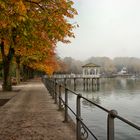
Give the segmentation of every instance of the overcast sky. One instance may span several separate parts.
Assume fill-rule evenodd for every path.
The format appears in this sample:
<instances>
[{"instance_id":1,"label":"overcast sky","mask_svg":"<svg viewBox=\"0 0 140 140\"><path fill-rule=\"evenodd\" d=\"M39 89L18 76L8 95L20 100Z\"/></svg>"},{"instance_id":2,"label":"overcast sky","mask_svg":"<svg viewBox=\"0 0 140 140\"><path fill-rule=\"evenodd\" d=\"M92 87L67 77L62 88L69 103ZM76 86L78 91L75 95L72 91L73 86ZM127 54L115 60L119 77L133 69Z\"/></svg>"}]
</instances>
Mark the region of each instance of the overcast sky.
<instances>
[{"instance_id":1,"label":"overcast sky","mask_svg":"<svg viewBox=\"0 0 140 140\"><path fill-rule=\"evenodd\" d=\"M75 21L79 24L79 28L78 28L74 30L76 38L75 39L71 39L71 44L58 44L57 51L58 55L63 58L64 57L72 57L76 59L79 59L84 60L92 56L101 56L99 57L106 56L112 58L120 56L121 57L127 56L130 57L140 57L140 0L73 0L75 1L75 5L73 6L77 9L78 13L78 14L73 21L74 23Z\"/></svg>"}]
</instances>

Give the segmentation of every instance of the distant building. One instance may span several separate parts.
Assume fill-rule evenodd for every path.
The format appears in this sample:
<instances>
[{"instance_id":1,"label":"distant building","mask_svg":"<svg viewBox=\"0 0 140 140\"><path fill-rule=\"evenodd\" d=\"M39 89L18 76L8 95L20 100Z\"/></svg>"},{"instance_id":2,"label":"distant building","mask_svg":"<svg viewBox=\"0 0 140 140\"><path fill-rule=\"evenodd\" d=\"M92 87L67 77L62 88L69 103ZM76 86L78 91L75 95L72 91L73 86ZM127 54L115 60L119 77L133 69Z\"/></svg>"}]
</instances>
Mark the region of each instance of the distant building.
<instances>
[{"instance_id":1,"label":"distant building","mask_svg":"<svg viewBox=\"0 0 140 140\"><path fill-rule=\"evenodd\" d=\"M124 67L121 69L122 70L117 73L121 75L128 74L127 68L125 67Z\"/></svg>"},{"instance_id":2,"label":"distant building","mask_svg":"<svg viewBox=\"0 0 140 140\"><path fill-rule=\"evenodd\" d=\"M128 78L132 77L132 74L129 74L127 68L125 67L123 67L117 74L113 74L113 77L119 77Z\"/></svg>"},{"instance_id":3,"label":"distant building","mask_svg":"<svg viewBox=\"0 0 140 140\"><path fill-rule=\"evenodd\" d=\"M100 66L92 63L88 63L88 64L82 66L83 72L83 77L100 77Z\"/></svg>"}]
</instances>

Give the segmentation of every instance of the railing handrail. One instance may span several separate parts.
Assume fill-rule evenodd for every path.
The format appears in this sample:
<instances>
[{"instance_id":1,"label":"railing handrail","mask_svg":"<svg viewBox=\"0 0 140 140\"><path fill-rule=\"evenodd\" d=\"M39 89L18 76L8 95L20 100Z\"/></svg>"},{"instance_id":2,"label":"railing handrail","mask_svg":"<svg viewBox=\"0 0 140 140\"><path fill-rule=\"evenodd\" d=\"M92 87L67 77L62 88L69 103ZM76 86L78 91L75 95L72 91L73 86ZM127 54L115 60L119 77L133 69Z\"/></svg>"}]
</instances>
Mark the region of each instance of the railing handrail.
<instances>
[{"instance_id":1,"label":"railing handrail","mask_svg":"<svg viewBox=\"0 0 140 140\"><path fill-rule=\"evenodd\" d=\"M68 91L77 96L78 97L80 95L79 99L80 98L83 99L94 105L107 113L108 113L108 127L109 127L108 130L108 135L112 135L110 136L108 136L108 140L114 140L114 132L110 128L109 130L110 126L112 128L114 128L114 119L116 118L129 125L134 128L138 130L140 130L140 126L139 126L128 120L118 115L117 111L113 110L109 110L98 104L84 97L83 96L70 89L65 85L59 84L56 80L55 78L55 80L51 79L48 79L52 82L54 82L54 84L58 84L57 85L62 87L63 88L67 91L67 95L68 93ZM81 119L78 119L78 121L80 121L83 126L84 124L86 128L92 136L96 139L97 139L94 135L84 123ZM73 114L77 117L79 117L74 112L68 105L67 103L66 106L66 107L70 109ZM61 101L62 99L64 104L65 101L61 98ZM78 138L77 140L79 140ZM54 90L55 92L55 89Z\"/></svg>"},{"instance_id":2,"label":"railing handrail","mask_svg":"<svg viewBox=\"0 0 140 140\"><path fill-rule=\"evenodd\" d=\"M122 121L126 123L139 130L140 130L140 127L139 126L124 118L118 115L113 116L116 118L117 118ZM111 111L107 109L102 106L101 106L94 102L86 98L81 95L81 99L82 98L92 104L99 108L108 113ZM63 88L67 88L67 90L76 95L77 95L79 94L74 91L70 89L64 85L61 84L61 85ZM58 82L57 81L57 83L58 83ZM60 84L59 83L59 85L60 85Z\"/></svg>"}]
</instances>

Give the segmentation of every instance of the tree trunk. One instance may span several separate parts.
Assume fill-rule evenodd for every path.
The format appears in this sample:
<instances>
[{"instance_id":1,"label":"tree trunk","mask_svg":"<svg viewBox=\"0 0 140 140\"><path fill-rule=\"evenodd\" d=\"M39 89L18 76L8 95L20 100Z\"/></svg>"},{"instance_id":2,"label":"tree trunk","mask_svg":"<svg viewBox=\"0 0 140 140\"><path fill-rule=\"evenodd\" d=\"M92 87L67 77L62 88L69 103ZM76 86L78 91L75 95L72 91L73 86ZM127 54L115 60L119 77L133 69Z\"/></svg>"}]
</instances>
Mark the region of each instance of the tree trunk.
<instances>
[{"instance_id":1,"label":"tree trunk","mask_svg":"<svg viewBox=\"0 0 140 140\"><path fill-rule=\"evenodd\" d=\"M26 80L30 79L34 77L34 70L25 65L23 65L23 69L24 77L23 75L24 79L25 80Z\"/></svg>"},{"instance_id":2,"label":"tree trunk","mask_svg":"<svg viewBox=\"0 0 140 140\"><path fill-rule=\"evenodd\" d=\"M16 66L17 64L16 69L16 76L17 84L20 84L20 56L16 56Z\"/></svg>"},{"instance_id":3,"label":"tree trunk","mask_svg":"<svg viewBox=\"0 0 140 140\"><path fill-rule=\"evenodd\" d=\"M3 91L11 91L12 89L11 81L10 70L10 63L8 62L4 62L3 69L3 83L2 87Z\"/></svg>"},{"instance_id":4,"label":"tree trunk","mask_svg":"<svg viewBox=\"0 0 140 140\"><path fill-rule=\"evenodd\" d=\"M3 39L1 39L1 42L0 47L2 56L3 68L3 83L2 87L3 91L11 91L12 90L11 79L10 72L10 68L11 62L14 54L14 50L10 45L9 51L7 55L5 54L4 43Z\"/></svg>"},{"instance_id":5,"label":"tree trunk","mask_svg":"<svg viewBox=\"0 0 140 140\"><path fill-rule=\"evenodd\" d=\"M23 65L23 80L26 81L27 79L27 70L25 65Z\"/></svg>"}]
</instances>

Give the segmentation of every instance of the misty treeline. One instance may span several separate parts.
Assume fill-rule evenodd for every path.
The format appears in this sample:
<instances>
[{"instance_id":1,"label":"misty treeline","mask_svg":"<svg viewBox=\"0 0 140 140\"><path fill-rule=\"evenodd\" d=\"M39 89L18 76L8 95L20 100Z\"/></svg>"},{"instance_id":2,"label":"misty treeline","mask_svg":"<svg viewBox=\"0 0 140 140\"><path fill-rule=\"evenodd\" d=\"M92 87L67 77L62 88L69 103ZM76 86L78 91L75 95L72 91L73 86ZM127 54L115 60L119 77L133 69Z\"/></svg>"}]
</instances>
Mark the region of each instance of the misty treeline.
<instances>
[{"instance_id":1,"label":"misty treeline","mask_svg":"<svg viewBox=\"0 0 140 140\"><path fill-rule=\"evenodd\" d=\"M85 64L89 63L93 63L101 66L101 73L108 74L106 75L119 72L123 67L126 67L128 71L128 73L133 74L140 74L140 58L130 57L117 57L113 59L112 59L108 57L92 57L84 61L76 60L70 57L66 57L63 59L61 59L62 64L63 62L63 67L60 72L63 73L73 73L78 74L82 73L82 66Z\"/></svg>"}]
</instances>

